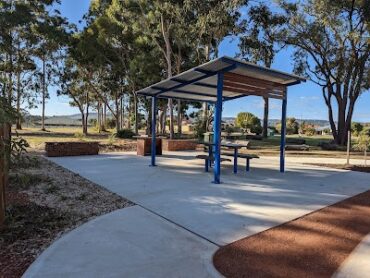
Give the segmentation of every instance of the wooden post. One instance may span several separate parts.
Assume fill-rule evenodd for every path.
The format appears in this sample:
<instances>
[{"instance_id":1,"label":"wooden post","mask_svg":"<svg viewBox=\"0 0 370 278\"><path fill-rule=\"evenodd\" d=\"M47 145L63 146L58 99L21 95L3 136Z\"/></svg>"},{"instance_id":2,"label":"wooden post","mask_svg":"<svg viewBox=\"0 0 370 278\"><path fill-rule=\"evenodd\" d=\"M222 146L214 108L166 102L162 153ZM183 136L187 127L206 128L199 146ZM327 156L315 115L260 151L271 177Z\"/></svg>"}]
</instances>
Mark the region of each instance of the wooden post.
<instances>
[{"instance_id":1,"label":"wooden post","mask_svg":"<svg viewBox=\"0 0 370 278\"><path fill-rule=\"evenodd\" d=\"M347 161L346 165L350 165L350 156L351 140L351 132L349 129L348 133L347 146Z\"/></svg>"}]
</instances>

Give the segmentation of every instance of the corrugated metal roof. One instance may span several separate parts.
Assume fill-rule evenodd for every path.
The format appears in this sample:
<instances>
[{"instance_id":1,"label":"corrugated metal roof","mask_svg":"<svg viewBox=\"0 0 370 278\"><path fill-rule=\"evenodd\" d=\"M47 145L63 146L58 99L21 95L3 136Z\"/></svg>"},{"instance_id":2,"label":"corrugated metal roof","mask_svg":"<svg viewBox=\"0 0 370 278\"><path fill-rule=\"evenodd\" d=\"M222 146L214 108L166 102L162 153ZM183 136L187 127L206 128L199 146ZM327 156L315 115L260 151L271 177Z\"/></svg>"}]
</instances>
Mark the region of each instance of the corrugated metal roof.
<instances>
[{"instance_id":1,"label":"corrugated metal roof","mask_svg":"<svg viewBox=\"0 0 370 278\"><path fill-rule=\"evenodd\" d=\"M298 84L306 79L299 76L275 70L240 60L224 56L201 65L165 80L159 82L136 92L140 95L155 96L162 98L170 98L197 101L215 102L217 95L217 74L222 71L229 79L224 83L223 97L225 101L248 95L256 95L275 98L285 98L285 87L292 85Z\"/></svg>"}]
</instances>

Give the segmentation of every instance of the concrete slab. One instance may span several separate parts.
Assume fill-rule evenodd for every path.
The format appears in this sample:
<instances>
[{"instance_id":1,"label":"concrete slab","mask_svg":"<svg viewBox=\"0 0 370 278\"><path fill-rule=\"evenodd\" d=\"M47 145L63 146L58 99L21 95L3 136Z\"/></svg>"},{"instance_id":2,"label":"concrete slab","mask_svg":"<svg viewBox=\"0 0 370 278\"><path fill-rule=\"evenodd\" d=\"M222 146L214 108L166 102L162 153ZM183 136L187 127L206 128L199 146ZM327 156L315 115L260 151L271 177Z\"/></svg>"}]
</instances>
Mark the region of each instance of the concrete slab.
<instances>
[{"instance_id":1,"label":"concrete slab","mask_svg":"<svg viewBox=\"0 0 370 278\"><path fill-rule=\"evenodd\" d=\"M24 277L109 277L220 277L212 264L212 255L217 250L216 246L169 222L153 214L138 206L132 206L97 218L81 226L62 237L49 247L31 266L24 275Z\"/></svg>"},{"instance_id":2,"label":"concrete slab","mask_svg":"<svg viewBox=\"0 0 370 278\"><path fill-rule=\"evenodd\" d=\"M370 277L370 234L363 239L363 240L358 246L345 261L332 278L363 278Z\"/></svg>"},{"instance_id":3,"label":"concrete slab","mask_svg":"<svg viewBox=\"0 0 370 278\"><path fill-rule=\"evenodd\" d=\"M174 153L165 153L163 157L158 157L158 167L148 167L150 157L138 157L133 153L115 153L96 156L52 158L55 162L133 201L154 212L219 245L223 245L301 216L305 214L370 189L370 180L368 174L303 165L288 161L286 174L281 174L278 170L278 162L274 159L263 159L253 160L251 166L251 172L246 173L242 164L237 175L233 175L231 163L223 164L222 177L223 184L217 185L212 183L212 173L203 173L203 161L194 159L196 152L178 152Z\"/></svg>"}]
</instances>

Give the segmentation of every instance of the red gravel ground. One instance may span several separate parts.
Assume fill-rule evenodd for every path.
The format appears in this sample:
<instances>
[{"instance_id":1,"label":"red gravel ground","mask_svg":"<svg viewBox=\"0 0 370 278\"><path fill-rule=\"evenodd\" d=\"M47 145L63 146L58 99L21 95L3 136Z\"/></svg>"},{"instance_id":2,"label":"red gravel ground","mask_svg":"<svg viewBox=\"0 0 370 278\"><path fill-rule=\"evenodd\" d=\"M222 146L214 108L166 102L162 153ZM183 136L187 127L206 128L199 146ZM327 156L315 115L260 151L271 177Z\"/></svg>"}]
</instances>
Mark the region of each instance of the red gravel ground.
<instances>
[{"instance_id":1,"label":"red gravel ground","mask_svg":"<svg viewBox=\"0 0 370 278\"><path fill-rule=\"evenodd\" d=\"M289 277L331 277L346 258L370 231L370 190L314 212L300 218L222 247L216 253L213 259L215 267L226 277Z\"/></svg>"}]
</instances>

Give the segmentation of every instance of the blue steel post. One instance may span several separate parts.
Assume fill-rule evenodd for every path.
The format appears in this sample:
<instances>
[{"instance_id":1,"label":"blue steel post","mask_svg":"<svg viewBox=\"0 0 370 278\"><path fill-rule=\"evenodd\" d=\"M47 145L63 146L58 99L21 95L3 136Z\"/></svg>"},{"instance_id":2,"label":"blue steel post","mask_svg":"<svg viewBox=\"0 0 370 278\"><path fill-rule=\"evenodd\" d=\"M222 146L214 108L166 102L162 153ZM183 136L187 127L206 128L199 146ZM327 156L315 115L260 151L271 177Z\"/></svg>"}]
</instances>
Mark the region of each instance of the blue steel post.
<instances>
[{"instance_id":1,"label":"blue steel post","mask_svg":"<svg viewBox=\"0 0 370 278\"><path fill-rule=\"evenodd\" d=\"M286 134L286 123L287 103L287 91L285 94L285 98L283 99L282 106L282 110L281 129L281 135L280 154L280 172L283 173L285 172L285 154Z\"/></svg>"},{"instance_id":2,"label":"blue steel post","mask_svg":"<svg viewBox=\"0 0 370 278\"><path fill-rule=\"evenodd\" d=\"M151 166L156 166L156 126L157 104L157 99L154 95L152 98L152 127L151 125L152 130L151 134L152 138L151 147Z\"/></svg>"},{"instance_id":3,"label":"blue steel post","mask_svg":"<svg viewBox=\"0 0 370 278\"><path fill-rule=\"evenodd\" d=\"M217 92L217 99L214 120L214 155L215 159L214 172L214 183L219 184L220 182L221 158L220 155L221 132L221 128L222 108L222 104L223 98L222 100L223 90L223 83L224 75L222 72L218 73Z\"/></svg>"},{"instance_id":4,"label":"blue steel post","mask_svg":"<svg viewBox=\"0 0 370 278\"><path fill-rule=\"evenodd\" d=\"M236 147L234 150L234 160L233 171L235 175L237 172L237 166L238 154L238 150Z\"/></svg>"}]
</instances>

